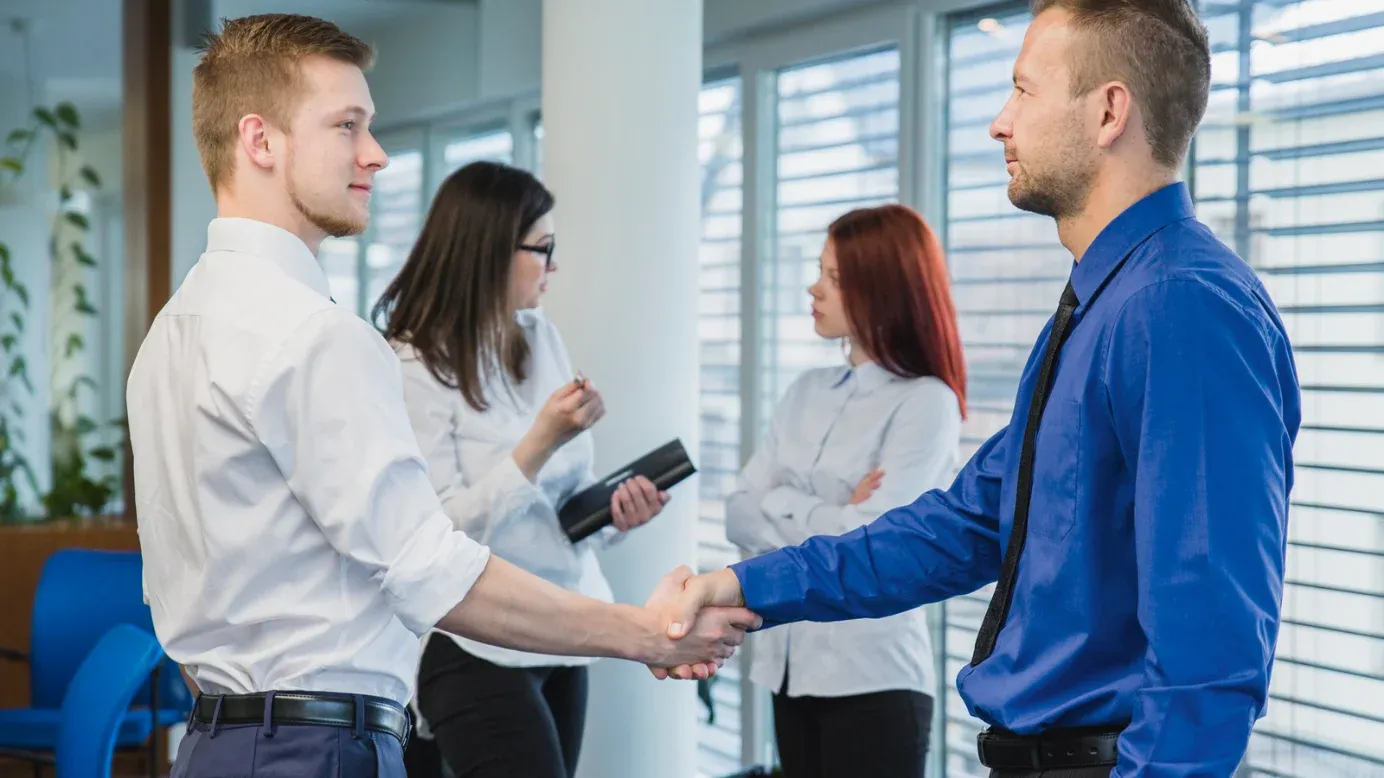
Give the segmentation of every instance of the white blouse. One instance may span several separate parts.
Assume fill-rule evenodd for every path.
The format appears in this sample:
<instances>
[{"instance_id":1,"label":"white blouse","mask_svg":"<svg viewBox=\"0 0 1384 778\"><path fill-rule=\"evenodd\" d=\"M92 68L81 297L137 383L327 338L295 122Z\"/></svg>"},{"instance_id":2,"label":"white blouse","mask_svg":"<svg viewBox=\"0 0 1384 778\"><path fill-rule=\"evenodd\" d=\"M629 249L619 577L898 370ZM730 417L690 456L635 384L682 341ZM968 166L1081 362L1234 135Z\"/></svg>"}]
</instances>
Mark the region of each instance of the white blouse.
<instances>
[{"instance_id":1,"label":"white blouse","mask_svg":"<svg viewBox=\"0 0 1384 778\"><path fill-rule=\"evenodd\" d=\"M410 345L394 343L403 371L405 404L434 488L454 526L505 560L566 589L604 601L612 601L612 592L593 550L620 534L611 526L574 546L560 529L556 511L569 497L595 483L591 434L583 432L557 450L539 472L536 484L526 479L511 455L552 393L575 374L557 328L536 308L515 315L529 343L531 355L527 379L515 386L501 369L485 379L484 393L490 408L480 413L467 404L460 391L438 381ZM520 667L585 665L595 660L585 657L548 656L501 648L439 632L455 640L466 652L503 666Z\"/></svg>"},{"instance_id":2,"label":"white blouse","mask_svg":"<svg viewBox=\"0 0 1384 778\"><path fill-rule=\"evenodd\" d=\"M746 553L757 554L800 543L813 535L841 535L872 521L888 509L910 503L927 490L945 486L954 475L961 425L959 404L952 389L937 378L903 379L870 362L853 368L839 367L806 371L789 388L776 408L769 434L747 464L726 507L727 537ZM848 696L895 689L935 693L934 657L924 611L920 608L882 619L827 623L795 623L754 634L750 680L779 692L788 672L788 696ZM861 478L878 468L885 472L878 489L861 504L848 504Z\"/></svg>"}]
</instances>

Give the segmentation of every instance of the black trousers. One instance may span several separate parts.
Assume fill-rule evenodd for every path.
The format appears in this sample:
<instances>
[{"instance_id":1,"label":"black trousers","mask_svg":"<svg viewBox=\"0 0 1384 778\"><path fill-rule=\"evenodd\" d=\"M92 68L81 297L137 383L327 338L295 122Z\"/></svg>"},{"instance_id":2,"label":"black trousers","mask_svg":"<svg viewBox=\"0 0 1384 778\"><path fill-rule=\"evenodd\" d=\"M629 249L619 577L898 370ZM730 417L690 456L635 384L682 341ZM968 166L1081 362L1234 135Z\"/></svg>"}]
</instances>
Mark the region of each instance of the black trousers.
<instances>
[{"instance_id":1,"label":"black trousers","mask_svg":"<svg viewBox=\"0 0 1384 778\"><path fill-rule=\"evenodd\" d=\"M1015 772L1011 770L990 770L990 778L1110 778L1110 772L1115 767L1074 767L1067 770L1022 770Z\"/></svg>"},{"instance_id":2,"label":"black trousers","mask_svg":"<svg viewBox=\"0 0 1384 778\"><path fill-rule=\"evenodd\" d=\"M784 778L924 778L930 738L933 709L933 697L919 692L898 690L843 697L789 697L781 691L773 696L773 711L778 751Z\"/></svg>"},{"instance_id":3,"label":"black trousers","mask_svg":"<svg viewBox=\"0 0 1384 778\"><path fill-rule=\"evenodd\" d=\"M500 666L470 654L445 636L433 635L427 642L419 669L418 707L433 736L438 753L458 778L574 778L584 729L588 684L586 667L513 668ZM410 767L427 763L425 758L409 758Z\"/></svg>"}]
</instances>

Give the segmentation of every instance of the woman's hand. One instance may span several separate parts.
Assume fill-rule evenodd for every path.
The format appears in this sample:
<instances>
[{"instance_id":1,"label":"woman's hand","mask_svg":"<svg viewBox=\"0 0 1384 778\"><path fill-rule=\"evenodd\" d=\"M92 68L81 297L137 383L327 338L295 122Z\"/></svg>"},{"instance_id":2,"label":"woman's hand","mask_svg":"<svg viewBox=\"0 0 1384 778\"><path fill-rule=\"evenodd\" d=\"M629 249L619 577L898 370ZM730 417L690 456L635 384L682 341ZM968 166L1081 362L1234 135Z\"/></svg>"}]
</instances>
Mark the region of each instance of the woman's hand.
<instances>
[{"instance_id":1,"label":"woman's hand","mask_svg":"<svg viewBox=\"0 0 1384 778\"><path fill-rule=\"evenodd\" d=\"M611 510L613 523L623 533L646 523L659 513L671 496L665 491L659 491L650 480L641 475L622 482L611 496Z\"/></svg>"},{"instance_id":2,"label":"woman's hand","mask_svg":"<svg viewBox=\"0 0 1384 778\"><path fill-rule=\"evenodd\" d=\"M878 488L882 480L884 473L882 470L874 470L866 475L857 486L849 502L851 505L859 504L868 499Z\"/></svg>"},{"instance_id":3,"label":"woman's hand","mask_svg":"<svg viewBox=\"0 0 1384 778\"><path fill-rule=\"evenodd\" d=\"M602 397L588 381L578 382L566 382L552 394L539 412L533 424L513 452L515 462L530 481L534 481L539 471L555 451L592 426L604 416L605 411Z\"/></svg>"}]
</instances>

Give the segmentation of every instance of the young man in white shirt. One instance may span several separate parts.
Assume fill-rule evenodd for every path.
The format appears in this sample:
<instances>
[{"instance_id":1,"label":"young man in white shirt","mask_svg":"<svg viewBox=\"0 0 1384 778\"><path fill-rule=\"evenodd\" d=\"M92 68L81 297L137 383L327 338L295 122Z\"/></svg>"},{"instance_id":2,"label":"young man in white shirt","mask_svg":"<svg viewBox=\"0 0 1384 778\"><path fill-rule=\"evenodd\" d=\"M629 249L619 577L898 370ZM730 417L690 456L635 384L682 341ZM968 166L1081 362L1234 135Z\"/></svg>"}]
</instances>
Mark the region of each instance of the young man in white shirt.
<instances>
[{"instance_id":1,"label":"young man in white shirt","mask_svg":"<svg viewBox=\"0 0 1384 778\"><path fill-rule=\"evenodd\" d=\"M433 627L488 643L535 652L627 658L664 667L696 662L702 675L714 672L758 619L744 609L717 609L671 631L683 639L669 640L669 605L690 570L666 577L645 608L608 604L580 596L517 570L451 526L431 485L403 404L399 362L373 327L332 301L315 253L324 237L359 234L367 224L372 177L388 160L368 129L374 109L363 73L373 58L368 46L318 18L275 14L232 20L208 44L194 76L193 132L218 205L206 252L156 318L134 361L127 390L146 593L160 641L201 694L173 770L174 776L253 775L260 770L293 775L404 776L402 753L421 635Z\"/></svg>"}]
</instances>

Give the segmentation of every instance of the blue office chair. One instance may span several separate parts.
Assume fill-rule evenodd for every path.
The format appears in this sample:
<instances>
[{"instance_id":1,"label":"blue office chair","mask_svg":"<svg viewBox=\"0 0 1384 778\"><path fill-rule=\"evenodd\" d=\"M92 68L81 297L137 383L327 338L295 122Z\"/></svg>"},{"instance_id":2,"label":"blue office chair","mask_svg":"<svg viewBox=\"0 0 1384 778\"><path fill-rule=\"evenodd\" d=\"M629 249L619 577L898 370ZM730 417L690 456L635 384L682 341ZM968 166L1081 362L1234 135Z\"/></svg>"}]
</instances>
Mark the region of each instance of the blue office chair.
<instances>
[{"instance_id":1,"label":"blue office chair","mask_svg":"<svg viewBox=\"0 0 1384 778\"><path fill-rule=\"evenodd\" d=\"M149 632L128 624L118 624L101 638L71 679L61 710L62 724L56 751L57 778L110 778L112 759L118 739L132 702L141 688L148 685L151 675L165 658L157 639Z\"/></svg>"},{"instance_id":2,"label":"blue office chair","mask_svg":"<svg viewBox=\"0 0 1384 778\"><path fill-rule=\"evenodd\" d=\"M68 686L80 665L103 634L118 624L131 624L153 635L152 619L142 594L142 561L137 552L78 549L58 550L45 562L34 601L30 652L26 656L13 651L0 651L0 658L22 658L30 664L31 700L28 708L0 709L0 751L56 752L61 726L61 710ZM116 747L122 750L148 748L151 776L156 774L160 729L185 721L193 702L174 662L167 660L135 691L134 699L138 706L126 712L116 733Z\"/></svg>"}]
</instances>

